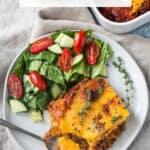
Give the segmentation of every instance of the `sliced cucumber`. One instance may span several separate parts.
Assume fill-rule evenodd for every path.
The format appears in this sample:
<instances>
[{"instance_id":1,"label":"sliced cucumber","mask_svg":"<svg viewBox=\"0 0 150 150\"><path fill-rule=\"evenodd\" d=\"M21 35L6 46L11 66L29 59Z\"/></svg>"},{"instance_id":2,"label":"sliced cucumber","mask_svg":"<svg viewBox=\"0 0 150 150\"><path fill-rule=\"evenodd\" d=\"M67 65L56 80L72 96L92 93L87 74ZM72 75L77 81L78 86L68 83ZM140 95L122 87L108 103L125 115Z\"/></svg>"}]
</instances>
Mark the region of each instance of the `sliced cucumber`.
<instances>
[{"instance_id":1,"label":"sliced cucumber","mask_svg":"<svg viewBox=\"0 0 150 150\"><path fill-rule=\"evenodd\" d=\"M36 60L35 60L31 62L29 67L29 71L39 71L40 67L41 67L42 61Z\"/></svg>"},{"instance_id":2,"label":"sliced cucumber","mask_svg":"<svg viewBox=\"0 0 150 150\"><path fill-rule=\"evenodd\" d=\"M61 54L62 52L62 50L58 44L55 44L53 45L49 47L48 46L48 50L56 54Z\"/></svg>"},{"instance_id":3,"label":"sliced cucumber","mask_svg":"<svg viewBox=\"0 0 150 150\"><path fill-rule=\"evenodd\" d=\"M95 64L97 65L93 66L91 73L92 78L94 78L98 76L107 77L107 73L106 66L105 64Z\"/></svg>"},{"instance_id":4,"label":"sliced cucumber","mask_svg":"<svg viewBox=\"0 0 150 150\"><path fill-rule=\"evenodd\" d=\"M39 90L40 89L34 86L33 89L33 93L36 94Z\"/></svg>"},{"instance_id":5,"label":"sliced cucumber","mask_svg":"<svg viewBox=\"0 0 150 150\"><path fill-rule=\"evenodd\" d=\"M62 89L56 84L52 84L51 89L51 94L53 99L54 99L58 98L61 93L62 93Z\"/></svg>"},{"instance_id":6,"label":"sliced cucumber","mask_svg":"<svg viewBox=\"0 0 150 150\"><path fill-rule=\"evenodd\" d=\"M43 119L41 112L42 111L38 111L32 110L31 113L31 118L33 122L41 122Z\"/></svg>"},{"instance_id":7,"label":"sliced cucumber","mask_svg":"<svg viewBox=\"0 0 150 150\"><path fill-rule=\"evenodd\" d=\"M64 33L60 33L55 40L55 43L61 43L61 41L64 35Z\"/></svg>"},{"instance_id":8,"label":"sliced cucumber","mask_svg":"<svg viewBox=\"0 0 150 150\"><path fill-rule=\"evenodd\" d=\"M29 78L29 75L24 74L23 79L24 87L25 93L27 93L33 91L35 93L36 93L40 90L38 88L33 85Z\"/></svg>"},{"instance_id":9,"label":"sliced cucumber","mask_svg":"<svg viewBox=\"0 0 150 150\"><path fill-rule=\"evenodd\" d=\"M81 74L79 75L84 75L86 77L90 77L91 67L91 66L86 63L85 58L84 60L80 62L80 63L76 65L72 68L73 74L76 73Z\"/></svg>"},{"instance_id":10,"label":"sliced cucumber","mask_svg":"<svg viewBox=\"0 0 150 150\"><path fill-rule=\"evenodd\" d=\"M101 67L101 72L100 76L105 77L103 78L107 78L107 73L106 64L105 67L104 65L102 69Z\"/></svg>"},{"instance_id":11,"label":"sliced cucumber","mask_svg":"<svg viewBox=\"0 0 150 150\"><path fill-rule=\"evenodd\" d=\"M67 35L63 33L59 33L61 34L56 38L55 43L59 44L62 48L63 47L72 48L73 46L73 38L72 38Z\"/></svg>"},{"instance_id":12,"label":"sliced cucumber","mask_svg":"<svg viewBox=\"0 0 150 150\"><path fill-rule=\"evenodd\" d=\"M27 111L27 107L23 104L25 103L23 103L19 100L14 99L10 99L9 103L10 101L10 105L12 112L23 112Z\"/></svg>"},{"instance_id":13,"label":"sliced cucumber","mask_svg":"<svg viewBox=\"0 0 150 150\"><path fill-rule=\"evenodd\" d=\"M30 83L29 75L25 74L24 74L23 79L23 81L25 84L28 80Z\"/></svg>"},{"instance_id":14,"label":"sliced cucumber","mask_svg":"<svg viewBox=\"0 0 150 150\"><path fill-rule=\"evenodd\" d=\"M47 63L43 62L40 69L40 74L44 76L48 75L47 74L48 68L49 65Z\"/></svg>"},{"instance_id":15,"label":"sliced cucumber","mask_svg":"<svg viewBox=\"0 0 150 150\"><path fill-rule=\"evenodd\" d=\"M73 46L73 39L66 35L65 34L60 44L61 47L65 47L72 48Z\"/></svg>"},{"instance_id":16,"label":"sliced cucumber","mask_svg":"<svg viewBox=\"0 0 150 150\"><path fill-rule=\"evenodd\" d=\"M73 59L73 63L72 64L73 66L79 63L83 60L83 54L82 54L75 56Z\"/></svg>"}]
</instances>

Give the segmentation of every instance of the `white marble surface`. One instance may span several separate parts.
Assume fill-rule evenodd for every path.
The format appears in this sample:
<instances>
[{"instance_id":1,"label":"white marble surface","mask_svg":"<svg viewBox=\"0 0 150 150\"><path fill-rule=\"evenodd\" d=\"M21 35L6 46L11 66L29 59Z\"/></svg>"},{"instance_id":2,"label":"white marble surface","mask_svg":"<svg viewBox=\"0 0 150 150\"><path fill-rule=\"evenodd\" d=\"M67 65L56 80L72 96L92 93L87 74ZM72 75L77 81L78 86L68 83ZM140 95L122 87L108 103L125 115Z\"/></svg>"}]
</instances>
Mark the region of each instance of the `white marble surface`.
<instances>
[{"instance_id":1,"label":"white marble surface","mask_svg":"<svg viewBox=\"0 0 150 150\"><path fill-rule=\"evenodd\" d=\"M2 93L5 75L7 70L10 63L21 47L22 47L27 43L28 43L30 35L32 31L32 27L35 20L35 16L38 10L38 8L18 8L18 4L17 1L13 0L0 0L0 57L0 105L1 107L2 99ZM130 150L150 150L150 141L149 143L150 135L150 112L149 112L147 120L142 130L134 142L129 149ZM16 149L16 146L13 141L12 142L6 134L5 134L4 130L5 129L0 127L0 150L8 150L12 149L19 150L19 149L20 148ZM142 35L144 34L145 36L150 38L150 25L146 25L145 28L141 28L135 31L134 32L134 33L138 33ZM13 45L11 49L10 51L10 45ZM18 41L23 41L19 43L18 42ZM142 54L142 49L141 52Z\"/></svg>"}]
</instances>

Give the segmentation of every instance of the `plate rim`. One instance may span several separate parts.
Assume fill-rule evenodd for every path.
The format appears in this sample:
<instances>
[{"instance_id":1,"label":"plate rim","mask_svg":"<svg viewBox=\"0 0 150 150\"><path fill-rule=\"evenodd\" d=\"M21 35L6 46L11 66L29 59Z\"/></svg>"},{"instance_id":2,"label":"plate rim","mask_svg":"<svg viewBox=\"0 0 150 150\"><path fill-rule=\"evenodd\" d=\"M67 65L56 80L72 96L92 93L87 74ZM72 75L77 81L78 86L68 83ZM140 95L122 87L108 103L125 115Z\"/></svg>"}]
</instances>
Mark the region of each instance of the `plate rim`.
<instances>
[{"instance_id":1,"label":"plate rim","mask_svg":"<svg viewBox=\"0 0 150 150\"><path fill-rule=\"evenodd\" d=\"M129 140L128 145L125 146L125 150L131 145L136 138L137 136L140 132L143 127L144 124L146 120L149 108L149 91L147 83L145 76L143 72L136 61L135 60L125 48L116 41L108 37L106 36L108 35L98 35L101 34L97 31L94 31L93 33L98 36L100 36L107 40L112 42L119 47L122 48L124 53L126 53L132 62L136 65L139 72L140 72L141 76L143 79L145 86L146 92L145 90L146 96L146 101L147 105L144 118L138 129L135 131L134 135L130 141ZM2 110L2 117L4 120L8 120L6 118L6 113L7 97L8 90L7 86L8 78L13 66L19 57L29 45L32 42L40 38L45 37L52 34L56 32L50 32L46 34L44 34L42 35L29 42L22 48L21 49L18 53L13 59L7 70L7 73L5 79L3 91L3 95ZM20 143L19 145L19 143L15 137L12 133L12 130L7 128L6 131L13 141L18 144L18 146L24 149ZM108 44L110 44L109 42Z\"/></svg>"}]
</instances>

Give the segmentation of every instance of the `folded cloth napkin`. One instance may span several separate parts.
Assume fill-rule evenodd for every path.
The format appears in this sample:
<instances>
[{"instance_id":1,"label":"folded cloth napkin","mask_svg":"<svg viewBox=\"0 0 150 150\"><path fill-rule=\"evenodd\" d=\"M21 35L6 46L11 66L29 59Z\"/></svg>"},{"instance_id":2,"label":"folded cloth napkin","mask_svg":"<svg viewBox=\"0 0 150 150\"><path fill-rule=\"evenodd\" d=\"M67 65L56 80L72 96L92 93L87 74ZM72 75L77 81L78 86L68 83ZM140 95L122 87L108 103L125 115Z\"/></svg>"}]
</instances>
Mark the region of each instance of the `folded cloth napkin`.
<instances>
[{"instance_id":1,"label":"folded cloth napkin","mask_svg":"<svg viewBox=\"0 0 150 150\"><path fill-rule=\"evenodd\" d=\"M68 29L92 29L95 31L99 32L99 33L109 37L118 42L134 57L136 61L140 66L144 73L147 80L147 83L150 83L150 49L150 39L146 39L137 35L118 35L110 33L106 31L100 26L93 24L95 23L88 9L84 8L43 8L45 9L40 10L36 19L33 29L31 37L31 41L32 41L36 38L44 34L52 32L57 30ZM144 150L148 150L150 146L150 144L147 140L147 142L144 141L150 136L150 127L149 123L150 117L149 117L146 122L143 129L142 130L136 140L129 149L135 150L133 149L139 150L143 149ZM3 146L2 150L6 149ZM149 115L147 116L150 116L150 112Z\"/></svg>"}]
</instances>

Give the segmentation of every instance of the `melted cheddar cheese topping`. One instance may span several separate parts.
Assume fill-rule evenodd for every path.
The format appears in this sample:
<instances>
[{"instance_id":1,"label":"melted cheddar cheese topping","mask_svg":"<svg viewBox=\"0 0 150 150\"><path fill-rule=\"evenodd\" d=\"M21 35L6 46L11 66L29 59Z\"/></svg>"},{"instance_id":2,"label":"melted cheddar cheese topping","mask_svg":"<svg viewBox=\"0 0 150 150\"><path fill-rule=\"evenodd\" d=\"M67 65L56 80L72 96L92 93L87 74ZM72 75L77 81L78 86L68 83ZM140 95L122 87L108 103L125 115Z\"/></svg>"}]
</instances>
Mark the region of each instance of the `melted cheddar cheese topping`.
<instances>
[{"instance_id":1,"label":"melted cheddar cheese topping","mask_svg":"<svg viewBox=\"0 0 150 150\"><path fill-rule=\"evenodd\" d=\"M68 106L70 107L64 108L62 106L62 102L64 101L64 97L58 100L51 104L49 109L51 116L52 123L53 127L56 127L61 131L62 135L73 134L71 135L85 139L91 147L98 141L102 139L103 139L103 137L112 132L112 130L116 129L119 125L126 121L129 115L129 113L122 101L121 99L107 82L106 80L102 79L103 80L105 84L103 86L102 93L97 97L96 95L96 99L91 99L90 103L88 104L84 94L85 90L93 88L93 85L98 87L99 84L101 79L95 79L93 80L89 80L83 84L80 85L77 89L76 93L72 99L72 103ZM61 113L61 117L57 118L53 115L52 116L53 110L57 105L57 111L59 108L64 111L63 112L63 116ZM60 114L59 110L56 115ZM94 92L96 88L94 87ZM94 93L94 97L96 93L92 92Z\"/></svg>"},{"instance_id":2,"label":"melted cheddar cheese topping","mask_svg":"<svg viewBox=\"0 0 150 150\"><path fill-rule=\"evenodd\" d=\"M63 134L67 133L71 133L79 137L81 137L85 139L90 143L92 143L98 139L102 138L106 132L111 131L117 127L120 124L126 120L126 119L129 115L129 113L122 102L121 101L121 100L116 94L110 86L106 87L103 93L99 98L97 101L93 102L90 108L87 113L84 117L83 121L83 125L81 125L81 118L78 113L82 111L81 110L84 106L85 104L84 99L83 99L79 96L77 96L75 101L74 102L71 107L60 121L58 125ZM102 115L102 118L100 119L101 123L104 123L104 127L100 130L97 130L95 126L96 126L94 122L94 117L95 117L100 114L99 113ZM103 107L108 105L109 109L109 114L107 114L102 110L104 109ZM113 118L117 117L115 118L120 117L119 119L113 122ZM110 101L112 100L113 102Z\"/></svg>"},{"instance_id":3,"label":"melted cheddar cheese topping","mask_svg":"<svg viewBox=\"0 0 150 150\"><path fill-rule=\"evenodd\" d=\"M145 0L132 0L132 13L136 12L140 9L142 5Z\"/></svg>"}]
</instances>

